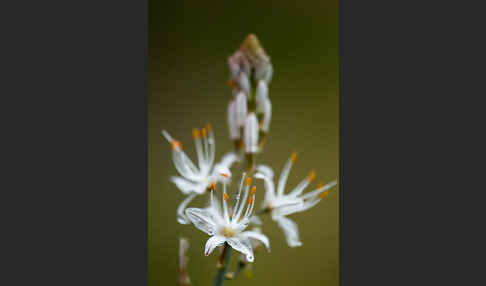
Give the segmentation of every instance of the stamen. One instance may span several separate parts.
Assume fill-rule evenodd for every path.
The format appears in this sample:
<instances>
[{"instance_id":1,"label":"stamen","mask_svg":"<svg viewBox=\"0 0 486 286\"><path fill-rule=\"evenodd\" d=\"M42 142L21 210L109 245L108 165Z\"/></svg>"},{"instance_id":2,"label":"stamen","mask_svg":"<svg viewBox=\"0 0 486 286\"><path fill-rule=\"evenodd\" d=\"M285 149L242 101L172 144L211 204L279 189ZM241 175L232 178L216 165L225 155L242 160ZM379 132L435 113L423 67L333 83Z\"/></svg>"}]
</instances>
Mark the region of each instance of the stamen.
<instances>
[{"instance_id":1,"label":"stamen","mask_svg":"<svg viewBox=\"0 0 486 286\"><path fill-rule=\"evenodd\" d=\"M248 204L251 205L253 201L253 196L250 196L249 201L248 199Z\"/></svg>"},{"instance_id":2,"label":"stamen","mask_svg":"<svg viewBox=\"0 0 486 286\"><path fill-rule=\"evenodd\" d=\"M200 136L199 131L198 129L194 128L192 132L193 134L193 138L195 139L199 139Z\"/></svg>"},{"instance_id":3,"label":"stamen","mask_svg":"<svg viewBox=\"0 0 486 286\"><path fill-rule=\"evenodd\" d=\"M228 201L229 197L226 193L222 194L224 195L224 200L227 201Z\"/></svg>"},{"instance_id":4,"label":"stamen","mask_svg":"<svg viewBox=\"0 0 486 286\"><path fill-rule=\"evenodd\" d=\"M210 185L211 190L214 191L215 189L215 183L213 182L211 182Z\"/></svg>"},{"instance_id":5,"label":"stamen","mask_svg":"<svg viewBox=\"0 0 486 286\"><path fill-rule=\"evenodd\" d=\"M202 137L205 138L206 138L207 134L206 128L202 128L201 133Z\"/></svg>"},{"instance_id":6,"label":"stamen","mask_svg":"<svg viewBox=\"0 0 486 286\"><path fill-rule=\"evenodd\" d=\"M326 197L327 197L328 193L328 191L325 191L323 192L318 196L322 199Z\"/></svg>"},{"instance_id":7,"label":"stamen","mask_svg":"<svg viewBox=\"0 0 486 286\"><path fill-rule=\"evenodd\" d=\"M250 186L252 181L251 177L247 177L245 182L246 186Z\"/></svg>"},{"instance_id":8,"label":"stamen","mask_svg":"<svg viewBox=\"0 0 486 286\"><path fill-rule=\"evenodd\" d=\"M210 131L211 131L212 128L210 123L207 123L206 126L207 130Z\"/></svg>"},{"instance_id":9,"label":"stamen","mask_svg":"<svg viewBox=\"0 0 486 286\"><path fill-rule=\"evenodd\" d=\"M228 178L230 176L228 174L224 173L220 173L221 176Z\"/></svg>"},{"instance_id":10,"label":"stamen","mask_svg":"<svg viewBox=\"0 0 486 286\"><path fill-rule=\"evenodd\" d=\"M315 171L311 171L308 176L309 183L313 183L311 182L315 179L316 175Z\"/></svg>"},{"instance_id":11,"label":"stamen","mask_svg":"<svg viewBox=\"0 0 486 286\"><path fill-rule=\"evenodd\" d=\"M322 188L324 185L322 182L319 182L316 187L316 189Z\"/></svg>"},{"instance_id":12,"label":"stamen","mask_svg":"<svg viewBox=\"0 0 486 286\"><path fill-rule=\"evenodd\" d=\"M251 194L254 195L256 191L256 186L253 186L251 190Z\"/></svg>"},{"instance_id":13,"label":"stamen","mask_svg":"<svg viewBox=\"0 0 486 286\"><path fill-rule=\"evenodd\" d=\"M174 150L178 148L178 149L182 149L182 145L180 141L174 140L173 139L170 143L171 145L171 149Z\"/></svg>"},{"instance_id":14,"label":"stamen","mask_svg":"<svg viewBox=\"0 0 486 286\"><path fill-rule=\"evenodd\" d=\"M295 164L295 163L297 159L297 152L293 152L291 156L291 163L294 164Z\"/></svg>"}]
</instances>

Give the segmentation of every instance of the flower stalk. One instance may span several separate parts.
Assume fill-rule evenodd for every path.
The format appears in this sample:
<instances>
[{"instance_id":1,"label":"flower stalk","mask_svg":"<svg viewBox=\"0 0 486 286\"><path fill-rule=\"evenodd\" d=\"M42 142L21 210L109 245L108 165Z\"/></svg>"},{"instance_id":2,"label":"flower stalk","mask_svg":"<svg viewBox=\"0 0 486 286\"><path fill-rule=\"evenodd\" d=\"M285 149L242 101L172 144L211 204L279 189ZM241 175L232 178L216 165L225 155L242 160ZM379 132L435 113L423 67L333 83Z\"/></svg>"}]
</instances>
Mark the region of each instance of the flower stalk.
<instances>
[{"instance_id":1,"label":"flower stalk","mask_svg":"<svg viewBox=\"0 0 486 286\"><path fill-rule=\"evenodd\" d=\"M228 243L225 243L223 249L223 250L219 258L217 268L218 266L218 270L214 279L214 281L213 286L223 286L225 279L227 270L231 256L231 248Z\"/></svg>"}]
</instances>

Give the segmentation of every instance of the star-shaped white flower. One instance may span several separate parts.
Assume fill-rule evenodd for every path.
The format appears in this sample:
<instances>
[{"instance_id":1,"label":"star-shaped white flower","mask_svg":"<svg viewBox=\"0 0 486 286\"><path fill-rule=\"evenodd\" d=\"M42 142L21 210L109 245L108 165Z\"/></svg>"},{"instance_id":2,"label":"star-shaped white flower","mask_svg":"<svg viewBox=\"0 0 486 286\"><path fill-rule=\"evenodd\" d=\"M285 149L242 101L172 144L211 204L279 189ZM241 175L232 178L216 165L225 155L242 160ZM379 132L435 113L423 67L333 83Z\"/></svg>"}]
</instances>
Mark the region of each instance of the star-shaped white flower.
<instances>
[{"instance_id":1,"label":"star-shaped white flower","mask_svg":"<svg viewBox=\"0 0 486 286\"><path fill-rule=\"evenodd\" d=\"M277 222L279 226L283 231L286 237L287 244L291 247L297 247L303 245L299 238L299 233L297 224L285 216L298 212L301 212L309 209L316 205L319 201L327 195L327 190L336 185L336 180L326 185L319 184L314 191L303 194L304 189L315 179L315 174L313 171L292 190L286 194L284 194L285 185L292 166L295 163L297 156L294 152L285 165L280 175L277 188L277 192L275 192L275 186L273 180L273 170L269 167L263 165L257 166L257 172L254 177L264 180L265 190L265 198L263 204L263 208L271 212L272 219Z\"/></svg>"},{"instance_id":2,"label":"star-shaped white flower","mask_svg":"<svg viewBox=\"0 0 486 286\"><path fill-rule=\"evenodd\" d=\"M194 128L193 132L198 160L198 166L196 166L183 150L180 141L174 139L167 131L163 130L162 134L171 145L172 153L172 158L174 165L180 176L172 176L170 179L179 189L183 194L188 195L179 206L177 211L178 217L178 222L182 224L188 224L189 222L185 217L184 210L187 206L197 195L202 194L209 189L210 184L223 181L228 182L231 176L230 168L233 163L240 158L233 152L226 154L219 163L214 164L215 154L215 144L214 135L211 127L209 124L200 131ZM226 177L219 175L222 173L226 174Z\"/></svg>"},{"instance_id":3,"label":"star-shaped white flower","mask_svg":"<svg viewBox=\"0 0 486 286\"><path fill-rule=\"evenodd\" d=\"M251 262L254 260L253 248L250 239L255 239L260 241L269 249L269 240L264 234L254 231L244 231L250 222L255 203L255 191L257 187L253 186L250 191L251 178L243 176L236 198L236 202L230 216L227 203L229 197L226 191L226 183L223 181L222 204L222 209L218 206L214 197L214 187L211 188L211 199L209 208L189 208L185 210L186 215L189 219L197 228L211 236L206 243L205 248L205 256L209 255L215 248L222 245L226 242L234 249L244 254L247 260ZM248 197L248 204L244 213L245 203ZM243 198L241 198L241 193L244 188Z\"/></svg>"}]
</instances>

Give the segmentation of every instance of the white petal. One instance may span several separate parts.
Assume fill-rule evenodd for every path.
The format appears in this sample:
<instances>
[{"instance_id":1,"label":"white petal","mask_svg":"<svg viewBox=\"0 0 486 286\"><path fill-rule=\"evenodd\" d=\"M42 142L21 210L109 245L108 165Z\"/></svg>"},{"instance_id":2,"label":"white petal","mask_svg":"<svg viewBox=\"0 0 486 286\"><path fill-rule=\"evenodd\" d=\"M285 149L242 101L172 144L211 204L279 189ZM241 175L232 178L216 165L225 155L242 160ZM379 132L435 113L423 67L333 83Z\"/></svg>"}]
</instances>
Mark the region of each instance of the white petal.
<instances>
[{"instance_id":1,"label":"white petal","mask_svg":"<svg viewBox=\"0 0 486 286\"><path fill-rule=\"evenodd\" d=\"M324 186L313 191L307 193L301 196L302 199L307 199L313 197L314 197L327 190L333 187L337 184L337 181L332 181Z\"/></svg>"},{"instance_id":2,"label":"white petal","mask_svg":"<svg viewBox=\"0 0 486 286\"><path fill-rule=\"evenodd\" d=\"M277 193L279 196L283 194L286 182L292 166L293 165L292 160L292 156L286 163L280 175L277 188Z\"/></svg>"},{"instance_id":3,"label":"white petal","mask_svg":"<svg viewBox=\"0 0 486 286\"><path fill-rule=\"evenodd\" d=\"M248 238L258 240L262 242L269 251L270 248L270 243L268 237L261 233L260 233L253 231L245 231L240 234L240 236L244 236Z\"/></svg>"},{"instance_id":4,"label":"white petal","mask_svg":"<svg viewBox=\"0 0 486 286\"><path fill-rule=\"evenodd\" d=\"M274 172L272 168L266 165L261 164L256 167L256 171L262 173L266 176L272 179L274 175Z\"/></svg>"},{"instance_id":5,"label":"white petal","mask_svg":"<svg viewBox=\"0 0 486 286\"><path fill-rule=\"evenodd\" d=\"M228 244L234 249L246 255L246 259L250 262L253 262L254 258L253 250L250 242L247 238L241 237L233 237L227 239Z\"/></svg>"},{"instance_id":6,"label":"white petal","mask_svg":"<svg viewBox=\"0 0 486 286\"><path fill-rule=\"evenodd\" d=\"M169 143L171 143L173 139L172 138L169 133L165 130L162 130L162 134L166 139Z\"/></svg>"},{"instance_id":7,"label":"white petal","mask_svg":"<svg viewBox=\"0 0 486 286\"><path fill-rule=\"evenodd\" d=\"M210 235L214 235L216 233L217 227L215 219L213 213L207 209L193 208L188 208L185 212L187 217L197 228L206 233Z\"/></svg>"},{"instance_id":8,"label":"white petal","mask_svg":"<svg viewBox=\"0 0 486 286\"><path fill-rule=\"evenodd\" d=\"M288 193L288 196L296 197L300 195L310 183L310 181L308 177L307 177L301 181L293 190Z\"/></svg>"},{"instance_id":9,"label":"white petal","mask_svg":"<svg viewBox=\"0 0 486 286\"><path fill-rule=\"evenodd\" d=\"M246 217L243 218L233 226L236 232L241 232L245 229L247 228L250 223L250 219Z\"/></svg>"},{"instance_id":10,"label":"white petal","mask_svg":"<svg viewBox=\"0 0 486 286\"><path fill-rule=\"evenodd\" d=\"M255 113L250 113L247 118L245 123L244 134L244 140L245 148L247 153L256 153L258 150L258 122Z\"/></svg>"},{"instance_id":11,"label":"white petal","mask_svg":"<svg viewBox=\"0 0 486 286\"><path fill-rule=\"evenodd\" d=\"M258 226L262 225L262 221L261 220L257 215L253 215L250 219L250 223L256 225L260 225Z\"/></svg>"},{"instance_id":12,"label":"white petal","mask_svg":"<svg viewBox=\"0 0 486 286\"><path fill-rule=\"evenodd\" d=\"M270 203L274 201L276 199L275 188L273 180L264 174L262 173L256 173L253 178L262 179L264 180L265 191L265 195L264 204L266 203Z\"/></svg>"},{"instance_id":13,"label":"white petal","mask_svg":"<svg viewBox=\"0 0 486 286\"><path fill-rule=\"evenodd\" d=\"M216 182L224 182L228 183L230 181L232 174L230 170L230 169L225 166L220 164L216 164L213 169L211 180L212 180ZM224 174L228 176L221 175Z\"/></svg>"},{"instance_id":14,"label":"white petal","mask_svg":"<svg viewBox=\"0 0 486 286\"><path fill-rule=\"evenodd\" d=\"M302 205L304 202L304 200L300 198L296 198L287 196L283 197L281 197L276 201L274 202L272 206L273 208L277 208L286 207L294 205Z\"/></svg>"},{"instance_id":15,"label":"white petal","mask_svg":"<svg viewBox=\"0 0 486 286\"><path fill-rule=\"evenodd\" d=\"M208 239L205 246L205 256L207 256L212 253L213 250L217 247L223 244L226 240L226 238L224 236L216 235Z\"/></svg>"},{"instance_id":16,"label":"white petal","mask_svg":"<svg viewBox=\"0 0 486 286\"><path fill-rule=\"evenodd\" d=\"M236 162L241 160L241 158L234 152L230 152L226 154L225 154L221 160L218 164L224 166L228 168L231 168L232 164Z\"/></svg>"},{"instance_id":17,"label":"white petal","mask_svg":"<svg viewBox=\"0 0 486 286\"><path fill-rule=\"evenodd\" d=\"M244 93L240 92L236 97L235 109L236 113L236 125L239 127L243 127L245 123L245 120L247 116L247 99Z\"/></svg>"},{"instance_id":18,"label":"white petal","mask_svg":"<svg viewBox=\"0 0 486 286\"><path fill-rule=\"evenodd\" d=\"M173 176L169 180L174 183L179 189L182 193L187 194L195 192L196 193L200 194L204 193L205 190L207 186L205 183L193 182L185 179L181 177Z\"/></svg>"},{"instance_id":19,"label":"white petal","mask_svg":"<svg viewBox=\"0 0 486 286\"><path fill-rule=\"evenodd\" d=\"M302 245L302 243L299 238L299 233L297 224L291 220L285 217L279 217L277 221L280 228L283 230L286 237L287 244L291 247L298 247Z\"/></svg>"},{"instance_id":20,"label":"white petal","mask_svg":"<svg viewBox=\"0 0 486 286\"><path fill-rule=\"evenodd\" d=\"M196 193L190 195L182 201L177 210L177 221L181 224L189 224L190 222L186 216L185 216L184 212L187 206L197 195Z\"/></svg>"}]
</instances>

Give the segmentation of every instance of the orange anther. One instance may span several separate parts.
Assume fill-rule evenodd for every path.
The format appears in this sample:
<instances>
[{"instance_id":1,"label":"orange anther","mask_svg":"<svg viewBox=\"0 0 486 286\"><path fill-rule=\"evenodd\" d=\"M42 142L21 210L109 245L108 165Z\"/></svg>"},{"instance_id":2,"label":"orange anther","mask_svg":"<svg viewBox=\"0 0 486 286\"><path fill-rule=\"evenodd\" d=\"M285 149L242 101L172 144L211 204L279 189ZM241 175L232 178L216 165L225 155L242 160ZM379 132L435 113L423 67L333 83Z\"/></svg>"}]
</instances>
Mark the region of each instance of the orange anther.
<instances>
[{"instance_id":1,"label":"orange anther","mask_svg":"<svg viewBox=\"0 0 486 286\"><path fill-rule=\"evenodd\" d=\"M321 199L325 198L328 194L328 191L325 191L323 192L319 195Z\"/></svg>"},{"instance_id":2,"label":"orange anther","mask_svg":"<svg viewBox=\"0 0 486 286\"><path fill-rule=\"evenodd\" d=\"M291 156L291 163L294 164L295 164L295 163L297 159L297 153L295 152L293 152Z\"/></svg>"},{"instance_id":3,"label":"orange anther","mask_svg":"<svg viewBox=\"0 0 486 286\"><path fill-rule=\"evenodd\" d=\"M253 196L250 196L249 200L248 198L248 204L252 204L253 200Z\"/></svg>"},{"instance_id":4,"label":"orange anther","mask_svg":"<svg viewBox=\"0 0 486 286\"><path fill-rule=\"evenodd\" d=\"M202 128L201 133L201 134L204 139L207 135L207 133L206 128Z\"/></svg>"},{"instance_id":5,"label":"orange anther","mask_svg":"<svg viewBox=\"0 0 486 286\"><path fill-rule=\"evenodd\" d=\"M309 183L310 183L315 179L316 175L317 174L313 171L311 171L308 176Z\"/></svg>"},{"instance_id":6,"label":"orange anther","mask_svg":"<svg viewBox=\"0 0 486 286\"><path fill-rule=\"evenodd\" d=\"M224 200L227 201L228 201L229 197L226 193L223 193L224 197Z\"/></svg>"},{"instance_id":7,"label":"orange anther","mask_svg":"<svg viewBox=\"0 0 486 286\"><path fill-rule=\"evenodd\" d=\"M220 173L221 176L228 178L230 176L228 174L224 173Z\"/></svg>"},{"instance_id":8,"label":"orange anther","mask_svg":"<svg viewBox=\"0 0 486 286\"><path fill-rule=\"evenodd\" d=\"M171 148L174 150L178 148L178 149L182 149L182 145L180 141L174 140L173 140L169 143L171 144Z\"/></svg>"},{"instance_id":9,"label":"orange anther","mask_svg":"<svg viewBox=\"0 0 486 286\"><path fill-rule=\"evenodd\" d=\"M207 123L206 126L206 127L209 132L212 128L210 123Z\"/></svg>"},{"instance_id":10,"label":"orange anther","mask_svg":"<svg viewBox=\"0 0 486 286\"><path fill-rule=\"evenodd\" d=\"M316 189L317 189L321 188L325 185L321 182L317 184Z\"/></svg>"},{"instance_id":11,"label":"orange anther","mask_svg":"<svg viewBox=\"0 0 486 286\"><path fill-rule=\"evenodd\" d=\"M246 186L250 186L252 181L251 177L247 177L245 181Z\"/></svg>"},{"instance_id":12,"label":"orange anther","mask_svg":"<svg viewBox=\"0 0 486 286\"><path fill-rule=\"evenodd\" d=\"M214 182L211 182L210 185L211 190L213 190L214 191L216 187Z\"/></svg>"},{"instance_id":13,"label":"orange anther","mask_svg":"<svg viewBox=\"0 0 486 286\"><path fill-rule=\"evenodd\" d=\"M256 191L256 186L253 186L251 189L251 194L254 195Z\"/></svg>"},{"instance_id":14,"label":"orange anther","mask_svg":"<svg viewBox=\"0 0 486 286\"><path fill-rule=\"evenodd\" d=\"M193 133L193 137L196 139L198 139L200 135L199 130L195 128L194 128L192 132Z\"/></svg>"}]
</instances>

